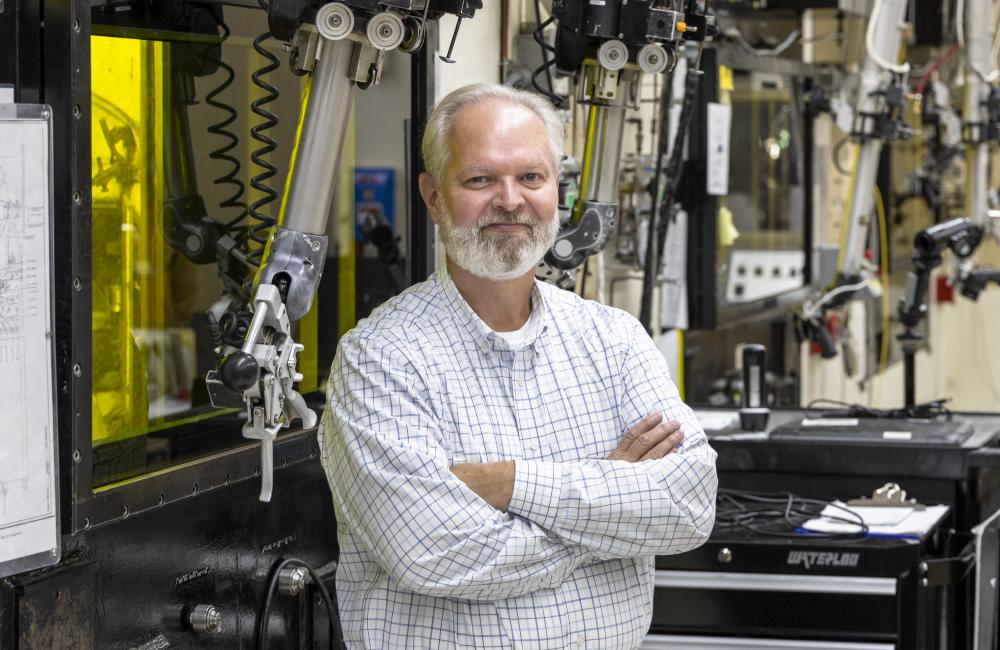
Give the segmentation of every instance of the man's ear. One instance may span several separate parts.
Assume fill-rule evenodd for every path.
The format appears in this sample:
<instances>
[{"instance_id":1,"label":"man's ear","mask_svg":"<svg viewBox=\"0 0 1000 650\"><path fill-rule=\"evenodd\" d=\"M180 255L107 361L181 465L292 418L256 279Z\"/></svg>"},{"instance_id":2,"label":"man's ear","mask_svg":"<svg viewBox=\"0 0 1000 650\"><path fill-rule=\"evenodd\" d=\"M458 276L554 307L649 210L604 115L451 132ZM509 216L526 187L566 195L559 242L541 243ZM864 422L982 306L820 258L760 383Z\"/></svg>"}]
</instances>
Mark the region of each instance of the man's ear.
<instances>
[{"instance_id":1,"label":"man's ear","mask_svg":"<svg viewBox=\"0 0 1000 650\"><path fill-rule=\"evenodd\" d=\"M437 203L442 200L436 183L433 177L428 172L422 172L418 179L419 190L423 200L428 210L431 220L436 224L440 224L440 211Z\"/></svg>"}]
</instances>

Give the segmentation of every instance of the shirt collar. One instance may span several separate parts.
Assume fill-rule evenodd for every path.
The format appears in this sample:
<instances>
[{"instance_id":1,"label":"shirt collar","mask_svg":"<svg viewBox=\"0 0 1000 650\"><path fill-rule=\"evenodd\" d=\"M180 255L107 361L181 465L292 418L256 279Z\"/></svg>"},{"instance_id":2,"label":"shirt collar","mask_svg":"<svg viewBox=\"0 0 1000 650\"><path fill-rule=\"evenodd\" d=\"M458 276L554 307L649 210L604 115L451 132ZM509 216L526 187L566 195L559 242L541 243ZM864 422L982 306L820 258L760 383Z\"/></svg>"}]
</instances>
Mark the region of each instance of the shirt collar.
<instances>
[{"instance_id":1,"label":"shirt collar","mask_svg":"<svg viewBox=\"0 0 1000 650\"><path fill-rule=\"evenodd\" d=\"M496 352L511 350L508 342L494 332L473 310L465 300L444 267L435 274L449 308L462 329L468 332L481 350ZM539 326L533 336L525 342L528 347L536 346L542 342L550 324L551 312L545 292L539 287L540 281L535 278L531 295L532 312L538 311Z\"/></svg>"}]
</instances>

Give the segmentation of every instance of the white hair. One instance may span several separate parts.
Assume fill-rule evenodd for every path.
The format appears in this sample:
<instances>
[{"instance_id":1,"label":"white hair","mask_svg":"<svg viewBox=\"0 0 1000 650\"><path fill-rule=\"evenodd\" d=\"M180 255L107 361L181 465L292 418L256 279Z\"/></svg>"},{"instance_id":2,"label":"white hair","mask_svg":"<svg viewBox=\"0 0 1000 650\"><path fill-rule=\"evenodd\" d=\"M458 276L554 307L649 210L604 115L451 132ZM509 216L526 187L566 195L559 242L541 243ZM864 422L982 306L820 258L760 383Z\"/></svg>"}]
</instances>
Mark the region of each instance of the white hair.
<instances>
[{"instance_id":1,"label":"white hair","mask_svg":"<svg viewBox=\"0 0 1000 650\"><path fill-rule=\"evenodd\" d=\"M426 125L422 141L422 151L426 171L440 184L443 172L450 156L449 142L450 132L455 114L466 106L483 104L493 101L502 101L529 109L541 120L548 136L548 142L552 160L552 172L557 175L563 151L564 134L562 120L547 100L539 95L499 84L478 83L465 86L453 91L443 98L432 112Z\"/></svg>"}]
</instances>

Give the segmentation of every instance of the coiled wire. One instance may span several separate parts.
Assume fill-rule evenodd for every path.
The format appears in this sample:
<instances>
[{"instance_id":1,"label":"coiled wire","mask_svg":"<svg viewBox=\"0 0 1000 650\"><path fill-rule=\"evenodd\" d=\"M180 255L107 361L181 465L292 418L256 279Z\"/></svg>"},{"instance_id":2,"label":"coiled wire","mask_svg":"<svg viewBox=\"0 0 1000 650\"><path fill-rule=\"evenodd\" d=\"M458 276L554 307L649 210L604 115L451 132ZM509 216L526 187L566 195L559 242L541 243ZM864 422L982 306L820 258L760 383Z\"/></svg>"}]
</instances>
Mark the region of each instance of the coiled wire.
<instances>
[{"instance_id":1,"label":"coiled wire","mask_svg":"<svg viewBox=\"0 0 1000 650\"><path fill-rule=\"evenodd\" d=\"M229 153L239 145L239 139L229 128L237 119L238 113L229 105L217 98L231 86L235 78L234 69L219 55L217 63L224 73L224 79L204 97L206 104L222 112L224 116L219 121L212 124L207 128L208 133L225 139L227 142L209 153L209 159L220 161L228 166L230 171L212 180L215 186L232 186L232 192L219 203L221 209L239 208L239 214L225 225L230 230L244 218L247 212L247 204L242 200L245 192L245 184L238 178L242 168L240 161ZM224 21L216 13L216 18L222 31L220 46L229 38L231 31Z\"/></svg>"},{"instance_id":2,"label":"coiled wire","mask_svg":"<svg viewBox=\"0 0 1000 650\"><path fill-rule=\"evenodd\" d=\"M536 28L533 32L533 39L540 45L543 63L534 70L531 76L531 82L536 91L546 96L556 108L562 108L563 104L562 98L555 94L553 88L553 80L551 68L556 62L555 58L549 59L549 53L555 54L556 50L544 40L544 29L554 22L555 17L551 15L545 22L541 22L541 15L540 0L535 1ZM542 87L537 78L542 72L546 73L548 88Z\"/></svg>"},{"instance_id":3,"label":"coiled wire","mask_svg":"<svg viewBox=\"0 0 1000 650\"><path fill-rule=\"evenodd\" d=\"M261 34L253 40L253 49L268 62L251 75L252 82L258 87L263 90L265 94L251 103L251 111L263 120L251 129L252 138L262 144L251 153L251 161L263 170L252 178L250 182L252 187L264 195L250 205L249 214L257 223L251 226L249 232L249 239L258 245L254 250L248 252L248 258L256 267L260 265L269 232L277 222L276 218L262 212L261 209L276 201L278 192L266 183L277 174L277 167L266 158L277 148L277 143L266 134L280 122L276 115L264 108L279 97L279 90L264 78L280 67L279 58L264 47L262 43L273 37L269 31ZM259 4L266 12L269 8L266 2L260 0Z\"/></svg>"}]
</instances>

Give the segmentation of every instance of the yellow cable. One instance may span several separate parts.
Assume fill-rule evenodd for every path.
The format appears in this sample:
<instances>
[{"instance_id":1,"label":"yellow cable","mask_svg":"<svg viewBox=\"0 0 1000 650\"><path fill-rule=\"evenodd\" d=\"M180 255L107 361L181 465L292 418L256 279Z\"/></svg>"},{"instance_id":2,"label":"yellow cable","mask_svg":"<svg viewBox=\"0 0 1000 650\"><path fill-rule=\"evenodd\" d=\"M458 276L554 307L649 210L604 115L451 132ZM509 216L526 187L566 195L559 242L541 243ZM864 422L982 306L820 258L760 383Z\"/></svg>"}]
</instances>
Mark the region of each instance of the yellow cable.
<instances>
[{"instance_id":1,"label":"yellow cable","mask_svg":"<svg viewBox=\"0 0 1000 650\"><path fill-rule=\"evenodd\" d=\"M890 313L889 289L888 252L888 228L882 196L877 185L872 186L879 225L879 243L882 290L882 333L878 372L881 378L876 384L876 401L871 405L877 408L880 404L882 386L886 380L885 374L888 362Z\"/></svg>"}]
</instances>

